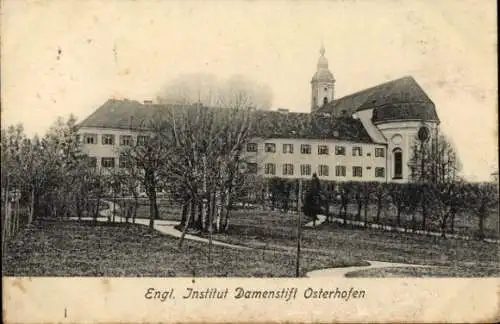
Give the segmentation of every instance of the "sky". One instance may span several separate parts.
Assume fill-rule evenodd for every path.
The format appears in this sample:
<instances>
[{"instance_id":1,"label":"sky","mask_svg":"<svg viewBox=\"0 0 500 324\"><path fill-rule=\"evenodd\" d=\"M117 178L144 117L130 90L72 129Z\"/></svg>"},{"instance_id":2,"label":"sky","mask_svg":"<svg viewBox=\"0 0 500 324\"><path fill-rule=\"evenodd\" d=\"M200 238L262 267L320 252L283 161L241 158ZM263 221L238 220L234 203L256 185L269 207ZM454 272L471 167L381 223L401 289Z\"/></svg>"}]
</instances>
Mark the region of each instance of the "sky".
<instances>
[{"instance_id":1,"label":"sky","mask_svg":"<svg viewBox=\"0 0 500 324\"><path fill-rule=\"evenodd\" d=\"M488 180L491 172L498 170L497 149L497 69L496 2L488 0L401 1L396 0L278 1L193 1L155 0L133 1L125 0L75 1L58 0L32 1L2 0L1 61L2 126L22 122L28 134L44 133L57 117L75 114L81 121L109 98L153 99L169 81L184 74L203 73L225 78L237 73L272 88L272 109L285 108L295 112L310 111L310 80L315 71L321 43L325 47L330 69L336 78L335 98L387 81L411 74L436 104L442 130L455 144L463 165L463 175L472 180Z\"/></svg>"}]
</instances>

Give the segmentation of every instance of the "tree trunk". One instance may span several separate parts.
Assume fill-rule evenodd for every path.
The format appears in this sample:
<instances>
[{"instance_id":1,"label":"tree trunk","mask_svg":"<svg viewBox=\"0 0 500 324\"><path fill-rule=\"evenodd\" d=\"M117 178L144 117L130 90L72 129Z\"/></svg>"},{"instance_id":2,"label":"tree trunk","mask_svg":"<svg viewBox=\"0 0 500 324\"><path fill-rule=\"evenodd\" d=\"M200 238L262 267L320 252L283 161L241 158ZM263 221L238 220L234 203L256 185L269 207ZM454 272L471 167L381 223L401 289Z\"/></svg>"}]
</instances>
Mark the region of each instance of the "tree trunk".
<instances>
[{"instance_id":1,"label":"tree trunk","mask_svg":"<svg viewBox=\"0 0 500 324\"><path fill-rule=\"evenodd\" d=\"M187 214L188 208L187 203L188 203L187 201L183 201L182 206L181 216L181 220L180 224L181 226L185 226L187 219Z\"/></svg>"},{"instance_id":2,"label":"tree trunk","mask_svg":"<svg viewBox=\"0 0 500 324\"><path fill-rule=\"evenodd\" d=\"M483 212L481 212L478 214L479 218L479 229L478 238L482 240L483 238L484 240L484 225L485 213Z\"/></svg>"},{"instance_id":3,"label":"tree trunk","mask_svg":"<svg viewBox=\"0 0 500 324\"><path fill-rule=\"evenodd\" d=\"M205 196L202 201L200 210L201 212L202 218L203 230L206 231L208 230L210 219L210 200L211 194L209 194L208 197Z\"/></svg>"},{"instance_id":4,"label":"tree trunk","mask_svg":"<svg viewBox=\"0 0 500 324\"><path fill-rule=\"evenodd\" d=\"M116 206L116 197L115 190L113 190L113 199L112 204L113 202L112 215L112 222L115 223Z\"/></svg>"},{"instance_id":5,"label":"tree trunk","mask_svg":"<svg viewBox=\"0 0 500 324\"><path fill-rule=\"evenodd\" d=\"M31 190L30 208L29 215L28 224L31 224L33 220L35 211L34 212L35 204L35 191L33 187ZM78 215L81 215L81 211L80 214Z\"/></svg>"},{"instance_id":6,"label":"tree trunk","mask_svg":"<svg viewBox=\"0 0 500 324\"><path fill-rule=\"evenodd\" d=\"M159 215L159 209L156 197L156 192L155 195L155 206L154 204L155 210L155 219L159 219L160 218Z\"/></svg>"},{"instance_id":7,"label":"tree trunk","mask_svg":"<svg viewBox=\"0 0 500 324\"><path fill-rule=\"evenodd\" d=\"M358 207L357 210L356 219L357 221L361 220L361 215L362 205L363 205L361 201L358 201L357 206Z\"/></svg>"},{"instance_id":8,"label":"tree trunk","mask_svg":"<svg viewBox=\"0 0 500 324\"><path fill-rule=\"evenodd\" d=\"M82 207L81 200L83 200L79 197L76 197L76 210L78 219L80 222L82 215ZM28 222L31 222L31 217L32 219L31 213L30 211L30 221Z\"/></svg>"},{"instance_id":9,"label":"tree trunk","mask_svg":"<svg viewBox=\"0 0 500 324\"><path fill-rule=\"evenodd\" d=\"M446 224L448 216L446 215L444 215L441 219L441 225L440 223L441 229L441 237L444 239L446 239Z\"/></svg>"},{"instance_id":10,"label":"tree trunk","mask_svg":"<svg viewBox=\"0 0 500 324\"><path fill-rule=\"evenodd\" d=\"M377 202L377 210L376 219L376 223L380 223L380 218L382 206L382 201L380 198Z\"/></svg>"},{"instance_id":11,"label":"tree trunk","mask_svg":"<svg viewBox=\"0 0 500 324\"><path fill-rule=\"evenodd\" d=\"M301 219L301 211L300 211L296 214L298 215L297 220L297 241L296 262L296 277L300 277L300 263L301 243L301 226L302 228ZM302 197L302 180L299 180L299 188L298 193L299 191L299 197ZM299 200L298 199L299 203L301 202L300 198Z\"/></svg>"},{"instance_id":12,"label":"tree trunk","mask_svg":"<svg viewBox=\"0 0 500 324\"><path fill-rule=\"evenodd\" d=\"M136 192L134 190L133 196L134 194L134 207L133 212L132 221L135 225L136 221L137 212L139 205L138 196Z\"/></svg>"},{"instance_id":13,"label":"tree trunk","mask_svg":"<svg viewBox=\"0 0 500 324\"><path fill-rule=\"evenodd\" d=\"M155 210L155 200L153 196L150 196L149 198L150 212L149 223L149 227L152 231L154 228Z\"/></svg>"},{"instance_id":14,"label":"tree trunk","mask_svg":"<svg viewBox=\"0 0 500 324\"><path fill-rule=\"evenodd\" d=\"M222 228L224 232L227 232L229 228L229 220L232 204L232 184L231 181L228 187L227 192L224 196L225 200L226 210ZM274 201L273 204L274 206Z\"/></svg>"},{"instance_id":15,"label":"tree trunk","mask_svg":"<svg viewBox=\"0 0 500 324\"><path fill-rule=\"evenodd\" d=\"M450 222L451 220L450 229L451 233L454 233L455 232L454 227L455 220L456 214L456 212L452 212L451 214L451 218Z\"/></svg>"},{"instance_id":16,"label":"tree trunk","mask_svg":"<svg viewBox=\"0 0 500 324\"><path fill-rule=\"evenodd\" d=\"M211 195L210 193L210 198L208 206L209 208L209 212L207 216L209 224L208 223L209 240L209 244L208 262L211 263L212 261L212 249L213 241L212 243L213 225L213 214L215 210L215 195L213 192Z\"/></svg>"},{"instance_id":17,"label":"tree trunk","mask_svg":"<svg viewBox=\"0 0 500 324\"><path fill-rule=\"evenodd\" d=\"M202 227L201 226L200 215L197 216L197 210L199 209L199 205L193 197L191 200L191 209L190 207L191 218L194 222L193 227L197 229L201 230Z\"/></svg>"},{"instance_id":18,"label":"tree trunk","mask_svg":"<svg viewBox=\"0 0 500 324\"><path fill-rule=\"evenodd\" d=\"M426 225L427 215L427 211L425 197L423 197L422 200L422 227L423 231L426 231Z\"/></svg>"},{"instance_id":19,"label":"tree trunk","mask_svg":"<svg viewBox=\"0 0 500 324\"><path fill-rule=\"evenodd\" d=\"M403 206L399 205L397 207L397 226L400 227L401 225L401 213L402 207Z\"/></svg>"},{"instance_id":20,"label":"tree trunk","mask_svg":"<svg viewBox=\"0 0 500 324\"><path fill-rule=\"evenodd\" d=\"M100 196L100 192L99 192L97 197L96 199L96 203L94 215L94 222L96 222L99 215Z\"/></svg>"},{"instance_id":21,"label":"tree trunk","mask_svg":"<svg viewBox=\"0 0 500 324\"><path fill-rule=\"evenodd\" d=\"M412 230L415 231L416 231L416 212L413 212L412 215Z\"/></svg>"},{"instance_id":22,"label":"tree trunk","mask_svg":"<svg viewBox=\"0 0 500 324\"><path fill-rule=\"evenodd\" d=\"M364 201L364 226L367 227L368 225L367 211L368 209L368 201Z\"/></svg>"},{"instance_id":23,"label":"tree trunk","mask_svg":"<svg viewBox=\"0 0 500 324\"><path fill-rule=\"evenodd\" d=\"M194 212L194 206L195 208L194 200L195 199L191 198L191 203L186 203L186 206L191 206L190 210L187 213L187 218L181 235L179 240L178 247L181 248L185 236L188 228L189 228L190 223L193 218Z\"/></svg>"}]
</instances>

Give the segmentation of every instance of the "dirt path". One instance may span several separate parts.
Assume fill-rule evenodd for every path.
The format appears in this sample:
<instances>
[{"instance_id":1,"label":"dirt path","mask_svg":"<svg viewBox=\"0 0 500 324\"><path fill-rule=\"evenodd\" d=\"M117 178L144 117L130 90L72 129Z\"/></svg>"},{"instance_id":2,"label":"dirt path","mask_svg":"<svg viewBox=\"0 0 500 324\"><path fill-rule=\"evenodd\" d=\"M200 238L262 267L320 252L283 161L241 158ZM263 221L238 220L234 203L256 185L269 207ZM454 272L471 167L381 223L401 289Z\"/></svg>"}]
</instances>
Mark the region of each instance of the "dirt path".
<instances>
[{"instance_id":1,"label":"dirt path","mask_svg":"<svg viewBox=\"0 0 500 324\"><path fill-rule=\"evenodd\" d=\"M169 220L154 220L154 229L163 234L168 235L175 237L180 238L183 233L174 227L180 222ZM97 222L98 221L106 222L111 220L113 212L113 206L116 213L120 210L119 205L109 201L103 200L104 203L108 204L108 209L100 211L100 217L97 218ZM219 241L212 240L212 244L236 249L253 249L245 246L231 244ZM208 239L196 235L186 234L184 238L187 240L189 240L201 242L208 243ZM135 223L147 226L149 226L149 219L142 219L136 219ZM115 220L118 222L124 222L126 221L125 217L115 215ZM90 217L86 217L81 220L94 220Z\"/></svg>"},{"instance_id":2,"label":"dirt path","mask_svg":"<svg viewBox=\"0 0 500 324\"><path fill-rule=\"evenodd\" d=\"M306 276L311 278L322 277L345 277L349 273L360 270L364 270L377 268L400 267L431 267L427 265L419 265L400 263L385 262L375 261L370 261L366 260L371 264L368 266L357 266L338 268L331 268L315 270L307 273Z\"/></svg>"},{"instance_id":3,"label":"dirt path","mask_svg":"<svg viewBox=\"0 0 500 324\"><path fill-rule=\"evenodd\" d=\"M429 267L426 265L418 265L399 263L372 261L365 261L371 264L368 266L359 266L331 268L315 270L307 273L306 277L345 277L346 274L355 271L377 268L396 267ZM176 229L175 226L178 225L178 221L166 220L155 220L153 228L163 234L181 238L182 232ZM253 247L231 244L220 241L212 240L212 244L236 249L245 250L264 248L272 248L290 252L295 249L293 247L277 245L270 245L263 243ZM109 201L103 201L108 204L108 209L101 211L97 220L105 222L111 219L113 212L113 207L116 212L120 211L120 206ZM196 235L186 234L185 239L199 242L208 243L208 239ZM312 228L316 225L319 225L326 221L326 216L322 215L318 215L318 219L314 225L312 221L304 225L304 227ZM136 224L149 226L149 219L136 219ZM125 218L121 216L115 215L115 220L121 222L125 222ZM304 249L318 252L322 252L321 250L311 249ZM94 218L86 217L82 220L91 220Z\"/></svg>"},{"instance_id":4,"label":"dirt path","mask_svg":"<svg viewBox=\"0 0 500 324\"><path fill-rule=\"evenodd\" d=\"M305 224L304 227L314 228L314 227L322 224L326 220L326 216L322 215L317 215L318 219L315 223L312 221Z\"/></svg>"}]
</instances>

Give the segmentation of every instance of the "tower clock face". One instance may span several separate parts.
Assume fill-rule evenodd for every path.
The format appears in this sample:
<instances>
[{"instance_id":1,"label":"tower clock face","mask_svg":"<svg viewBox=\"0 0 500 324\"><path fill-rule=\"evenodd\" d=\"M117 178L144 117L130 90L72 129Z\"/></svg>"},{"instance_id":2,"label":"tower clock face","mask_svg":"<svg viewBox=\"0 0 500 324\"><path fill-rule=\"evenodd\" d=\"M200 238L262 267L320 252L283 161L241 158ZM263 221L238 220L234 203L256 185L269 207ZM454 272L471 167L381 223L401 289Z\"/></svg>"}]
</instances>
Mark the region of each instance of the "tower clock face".
<instances>
[{"instance_id":1,"label":"tower clock face","mask_svg":"<svg viewBox=\"0 0 500 324\"><path fill-rule=\"evenodd\" d=\"M418 135L417 133L418 139L422 142L424 142L428 140L429 138L429 129L427 127L423 126L418 130Z\"/></svg>"}]
</instances>

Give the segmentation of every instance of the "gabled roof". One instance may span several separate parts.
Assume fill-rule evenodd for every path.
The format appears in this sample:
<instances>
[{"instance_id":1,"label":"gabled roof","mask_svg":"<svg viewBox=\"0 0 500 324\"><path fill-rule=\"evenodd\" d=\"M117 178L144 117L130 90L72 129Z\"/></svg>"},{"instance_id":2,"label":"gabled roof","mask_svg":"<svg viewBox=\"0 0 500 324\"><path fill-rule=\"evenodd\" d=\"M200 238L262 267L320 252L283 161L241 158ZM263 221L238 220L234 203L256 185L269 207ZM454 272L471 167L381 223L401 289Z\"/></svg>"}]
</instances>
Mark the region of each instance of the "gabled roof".
<instances>
[{"instance_id":1,"label":"gabled roof","mask_svg":"<svg viewBox=\"0 0 500 324\"><path fill-rule=\"evenodd\" d=\"M143 105L139 101L124 99L125 100L112 99L108 99L105 103L98 108L78 125L79 127L100 128L107 128L128 129L135 125L132 116L136 116L142 113L146 116L146 112L142 112Z\"/></svg>"},{"instance_id":2,"label":"gabled roof","mask_svg":"<svg viewBox=\"0 0 500 324\"><path fill-rule=\"evenodd\" d=\"M376 123L399 120L430 120L439 122L434 103L430 99L425 92L411 76L405 76L346 96L335 100L319 108L318 112L323 113L329 113L335 116L343 115L343 112L353 114L354 112L369 109L374 109L373 116L373 122Z\"/></svg>"},{"instance_id":3,"label":"gabled roof","mask_svg":"<svg viewBox=\"0 0 500 324\"><path fill-rule=\"evenodd\" d=\"M147 122L153 118L155 118L155 114L161 109L165 109L172 105L143 104L134 100L125 99L121 100L117 99L108 99L103 105L98 108L88 117L77 126L81 127L119 129L124 129L143 130L147 126Z\"/></svg>"},{"instance_id":4,"label":"gabled roof","mask_svg":"<svg viewBox=\"0 0 500 324\"><path fill-rule=\"evenodd\" d=\"M305 113L297 113L273 111L253 111L253 127L252 136L263 138L293 138L316 139L334 139L357 142L373 142L360 121L351 117L333 118L329 116ZM146 130L148 120L155 118L157 112L163 109L168 109L173 105L165 105L143 104L137 101L110 99L78 125L81 127L115 129Z\"/></svg>"},{"instance_id":5,"label":"gabled roof","mask_svg":"<svg viewBox=\"0 0 500 324\"><path fill-rule=\"evenodd\" d=\"M334 139L346 141L371 143L372 140L360 121L351 117L343 117L335 118L328 116L318 114L300 113L284 113L273 111L256 111L255 130L253 136L264 138L292 138L315 139Z\"/></svg>"}]
</instances>

